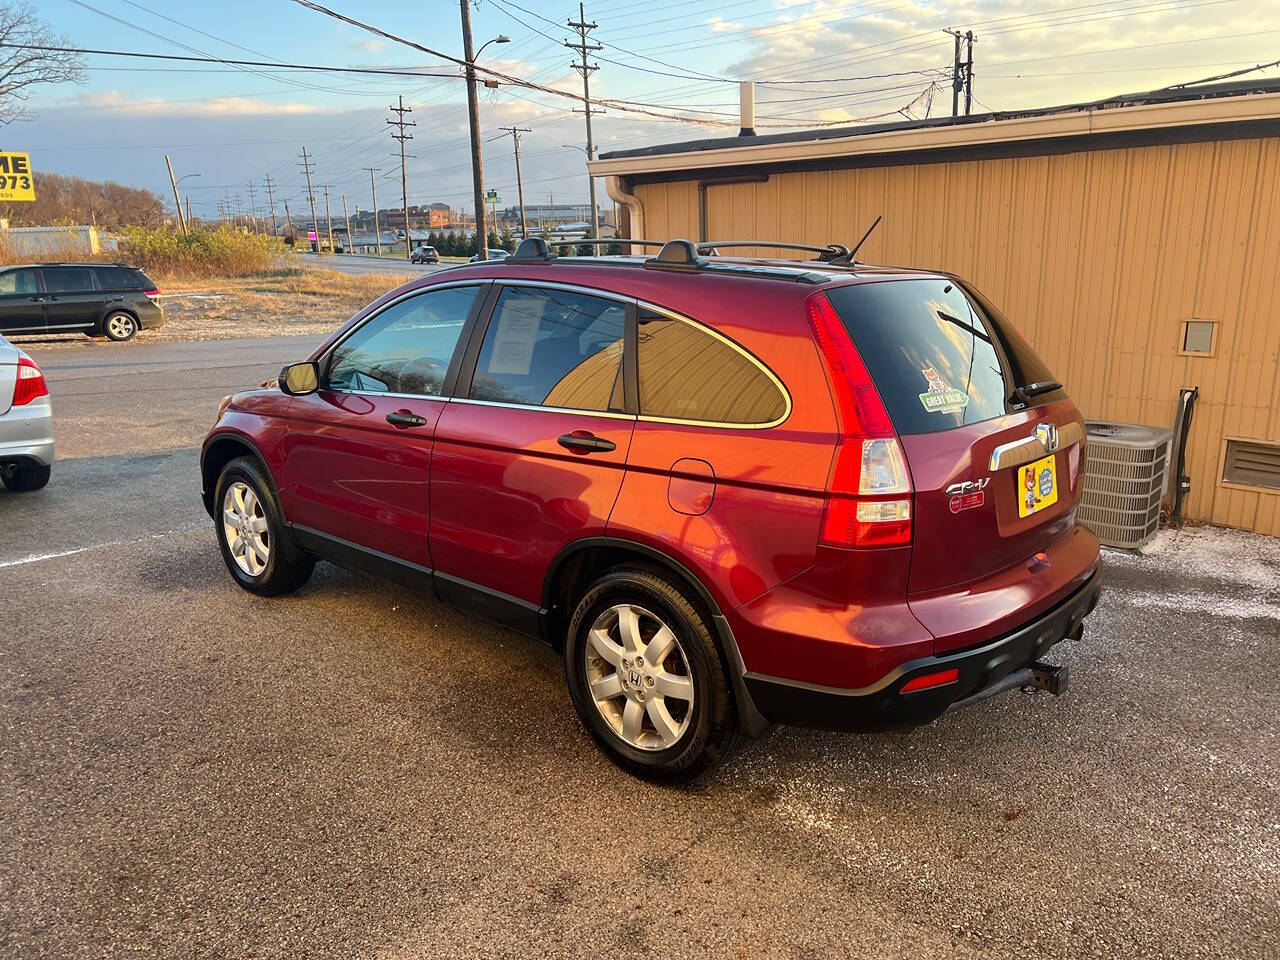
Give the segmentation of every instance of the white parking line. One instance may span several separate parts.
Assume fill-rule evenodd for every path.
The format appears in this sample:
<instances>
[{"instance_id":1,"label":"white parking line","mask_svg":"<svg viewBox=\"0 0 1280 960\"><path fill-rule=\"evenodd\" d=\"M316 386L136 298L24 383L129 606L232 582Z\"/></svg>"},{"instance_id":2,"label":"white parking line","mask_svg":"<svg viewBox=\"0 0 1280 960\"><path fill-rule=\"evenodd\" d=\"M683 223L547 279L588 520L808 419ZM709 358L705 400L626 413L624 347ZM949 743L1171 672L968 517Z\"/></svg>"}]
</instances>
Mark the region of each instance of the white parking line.
<instances>
[{"instance_id":1,"label":"white parking line","mask_svg":"<svg viewBox=\"0 0 1280 960\"><path fill-rule=\"evenodd\" d=\"M69 556L107 547L140 543L150 540L163 538L175 533L182 533L205 528L208 524L199 524L150 535L146 537L127 540L112 541L61 551L39 554L33 554L13 560L0 561L0 568L23 565L41 561Z\"/></svg>"}]
</instances>

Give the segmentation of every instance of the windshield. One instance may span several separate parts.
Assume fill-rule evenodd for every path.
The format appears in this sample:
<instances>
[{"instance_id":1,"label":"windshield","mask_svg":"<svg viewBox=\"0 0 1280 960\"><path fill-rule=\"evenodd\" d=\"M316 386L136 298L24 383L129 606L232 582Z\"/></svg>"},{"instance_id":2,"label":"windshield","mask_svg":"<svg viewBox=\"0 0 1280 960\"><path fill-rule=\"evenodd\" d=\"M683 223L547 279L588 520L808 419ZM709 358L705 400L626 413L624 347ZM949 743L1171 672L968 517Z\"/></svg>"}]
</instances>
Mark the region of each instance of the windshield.
<instances>
[{"instance_id":1,"label":"windshield","mask_svg":"<svg viewBox=\"0 0 1280 960\"><path fill-rule=\"evenodd\" d=\"M925 278L864 283L834 288L827 295L852 338L900 434L930 433L998 417L1023 404L1013 397L1015 387L1052 379L1041 361L1004 318L985 308L952 280ZM1038 395L1029 402L1036 405L1064 397L1061 389Z\"/></svg>"}]
</instances>

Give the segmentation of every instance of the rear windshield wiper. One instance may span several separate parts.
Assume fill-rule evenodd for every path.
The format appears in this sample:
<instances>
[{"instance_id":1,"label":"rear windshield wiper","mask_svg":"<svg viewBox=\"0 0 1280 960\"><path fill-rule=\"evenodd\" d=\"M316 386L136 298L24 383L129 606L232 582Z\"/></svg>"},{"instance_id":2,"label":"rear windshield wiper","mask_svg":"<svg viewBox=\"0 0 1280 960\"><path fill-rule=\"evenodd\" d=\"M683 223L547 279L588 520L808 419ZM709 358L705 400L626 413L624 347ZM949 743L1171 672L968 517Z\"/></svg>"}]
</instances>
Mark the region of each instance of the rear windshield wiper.
<instances>
[{"instance_id":1,"label":"rear windshield wiper","mask_svg":"<svg viewBox=\"0 0 1280 960\"><path fill-rule=\"evenodd\" d=\"M1039 395L1062 389L1062 385L1059 381L1050 380L1034 382L1026 385L1016 387L1013 392L1013 399L1025 405L1030 403L1031 399Z\"/></svg>"},{"instance_id":2,"label":"rear windshield wiper","mask_svg":"<svg viewBox=\"0 0 1280 960\"><path fill-rule=\"evenodd\" d=\"M990 343L991 339L986 333L967 322L944 311L935 309L936 315L941 319L947 322L958 326L962 328L986 342Z\"/></svg>"}]
</instances>

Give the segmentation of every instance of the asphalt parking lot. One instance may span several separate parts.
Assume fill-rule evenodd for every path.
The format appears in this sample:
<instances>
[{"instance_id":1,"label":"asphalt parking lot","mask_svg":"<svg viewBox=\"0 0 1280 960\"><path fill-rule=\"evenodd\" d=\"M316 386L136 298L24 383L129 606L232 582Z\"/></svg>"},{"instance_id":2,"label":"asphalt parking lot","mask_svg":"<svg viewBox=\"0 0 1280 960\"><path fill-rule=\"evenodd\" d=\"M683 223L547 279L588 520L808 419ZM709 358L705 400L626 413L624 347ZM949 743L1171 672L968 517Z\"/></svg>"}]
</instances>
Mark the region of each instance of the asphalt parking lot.
<instances>
[{"instance_id":1,"label":"asphalt parking lot","mask_svg":"<svg viewBox=\"0 0 1280 960\"><path fill-rule=\"evenodd\" d=\"M593 747L573 716L557 657L539 645L376 580L322 565L306 588L282 600L257 599L229 582L198 498L196 447L222 394L256 383L307 352L315 337L148 345L145 337L124 346L84 341L28 346L52 381L60 458L46 491L0 497L0 957L892 957L1263 957L1280 955L1280 543L1206 528L1162 537L1150 557L1107 552L1107 591L1080 644L1056 648L1073 673L1067 696L1006 694L907 735L850 736L783 728L748 746L733 763L690 790L655 788L620 774Z\"/></svg>"}]
</instances>

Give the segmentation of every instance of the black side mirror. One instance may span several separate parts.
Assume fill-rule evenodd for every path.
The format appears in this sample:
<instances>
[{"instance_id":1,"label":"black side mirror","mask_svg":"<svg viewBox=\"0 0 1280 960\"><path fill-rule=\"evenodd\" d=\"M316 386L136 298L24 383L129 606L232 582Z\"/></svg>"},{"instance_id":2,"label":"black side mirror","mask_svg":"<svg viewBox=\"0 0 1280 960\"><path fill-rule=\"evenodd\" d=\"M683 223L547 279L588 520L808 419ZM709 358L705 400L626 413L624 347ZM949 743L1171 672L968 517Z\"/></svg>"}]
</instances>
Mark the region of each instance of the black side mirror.
<instances>
[{"instance_id":1,"label":"black side mirror","mask_svg":"<svg viewBox=\"0 0 1280 960\"><path fill-rule=\"evenodd\" d=\"M278 383L282 392L291 396L301 396L310 394L318 390L318 364L313 361L304 361L290 364L283 367L280 372Z\"/></svg>"}]
</instances>

